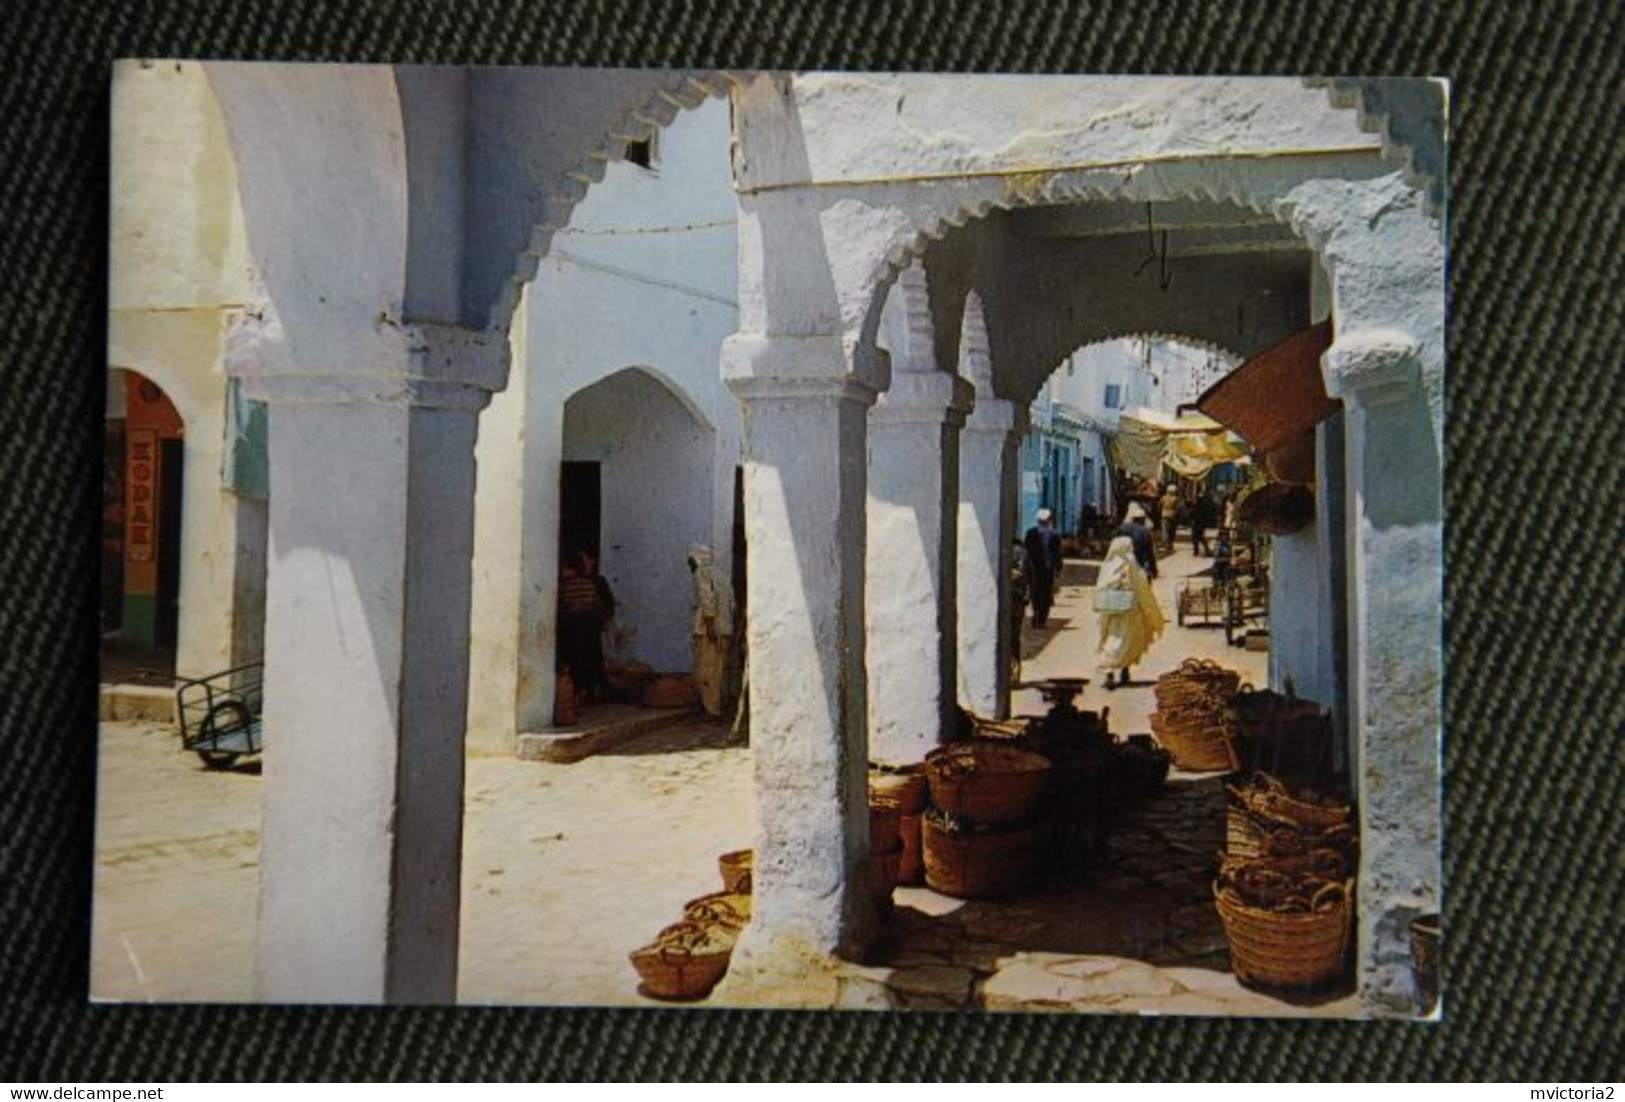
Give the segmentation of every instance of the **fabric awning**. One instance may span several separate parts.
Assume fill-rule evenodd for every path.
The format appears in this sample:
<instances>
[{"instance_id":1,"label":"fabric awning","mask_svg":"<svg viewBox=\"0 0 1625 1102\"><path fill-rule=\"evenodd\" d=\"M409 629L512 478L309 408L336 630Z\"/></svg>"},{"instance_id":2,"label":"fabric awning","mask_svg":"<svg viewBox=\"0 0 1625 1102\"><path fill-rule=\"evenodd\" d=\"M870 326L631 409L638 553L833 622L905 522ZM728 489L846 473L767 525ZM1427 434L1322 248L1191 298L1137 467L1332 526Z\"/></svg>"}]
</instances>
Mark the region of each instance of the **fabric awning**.
<instances>
[{"instance_id":1,"label":"fabric awning","mask_svg":"<svg viewBox=\"0 0 1625 1102\"><path fill-rule=\"evenodd\" d=\"M1173 415L1141 407L1121 416L1117 435L1111 442L1113 461L1134 476L1143 479L1160 479L1165 466L1181 477L1194 479L1203 477L1216 465L1241 459L1248 454L1246 447L1217 422L1199 414Z\"/></svg>"}]
</instances>

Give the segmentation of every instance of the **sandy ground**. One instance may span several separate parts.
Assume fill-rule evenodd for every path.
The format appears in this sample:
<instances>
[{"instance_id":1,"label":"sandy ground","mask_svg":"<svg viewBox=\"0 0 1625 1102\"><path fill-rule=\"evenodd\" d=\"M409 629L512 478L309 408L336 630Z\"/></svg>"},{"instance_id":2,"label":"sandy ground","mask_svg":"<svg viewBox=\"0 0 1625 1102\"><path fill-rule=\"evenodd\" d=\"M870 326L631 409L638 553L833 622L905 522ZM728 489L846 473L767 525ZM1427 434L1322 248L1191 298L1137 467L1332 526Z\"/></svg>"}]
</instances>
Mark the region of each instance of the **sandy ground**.
<instances>
[{"instance_id":1,"label":"sandy ground","mask_svg":"<svg viewBox=\"0 0 1625 1102\"><path fill-rule=\"evenodd\" d=\"M466 1003L630 1005L644 1003L626 955L679 915L684 901L717 888L716 855L748 845L755 826L748 749L726 746L723 729L691 723L646 735L620 748L570 765L475 757L468 766L459 999ZM1178 783L1124 831L1113 852L1121 867L1098 885L1042 892L1019 903L966 905L921 888L901 889L889 962L863 973L890 987L901 1005L1210 1013L1351 1013L1352 999L1296 1006L1241 988L1225 969L1223 943L1205 893L1212 844L1222 835L1222 794L1214 781L1177 777ZM168 727L141 723L105 723L101 729L92 960L92 994L109 1001L242 1001L252 999L260 779L254 772L206 772ZM1182 551L1164 562L1157 590L1170 619L1168 633L1135 672L1135 684L1110 693L1091 682L1079 706L1110 706L1114 731L1146 731L1154 677L1192 654L1214 657L1261 684L1268 655L1226 646L1221 628L1175 628L1172 596L1181 579L1207 565ZM1095 676L1092 659L1095 627L1087 586L1063 585L1047 631L1027 630L1025 678ZM1044 710L1037 692L1022 689L1014 702L1019 714ZM1087 576L1075 563L1068 577Z\"/></svg>"}]
</instances>

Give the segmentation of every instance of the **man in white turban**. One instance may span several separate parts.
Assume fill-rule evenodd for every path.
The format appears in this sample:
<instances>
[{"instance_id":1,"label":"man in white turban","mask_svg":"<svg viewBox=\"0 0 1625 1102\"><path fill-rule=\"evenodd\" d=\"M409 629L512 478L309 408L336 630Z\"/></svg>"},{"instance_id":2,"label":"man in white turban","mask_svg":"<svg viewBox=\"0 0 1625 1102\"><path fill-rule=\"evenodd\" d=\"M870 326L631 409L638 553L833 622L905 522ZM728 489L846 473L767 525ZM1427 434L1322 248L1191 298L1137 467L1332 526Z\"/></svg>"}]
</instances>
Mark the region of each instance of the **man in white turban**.
<instances>
[{"instance_id":1,"label":"man in white turban","mask_svg":"<svg viewBox=\"0 0 1625 1102\"><path fill-rule=\"evenodd\" d=\"M700 693L702 705L709 719L721 719L723 703L723 685L729 640L732 630L731 596L727 580L715 569L713 551L708 545L697 543L688 548L687 559L694 587L694 612L692 626L694 641L694 679Z\"/></svg>"}]
</instances>

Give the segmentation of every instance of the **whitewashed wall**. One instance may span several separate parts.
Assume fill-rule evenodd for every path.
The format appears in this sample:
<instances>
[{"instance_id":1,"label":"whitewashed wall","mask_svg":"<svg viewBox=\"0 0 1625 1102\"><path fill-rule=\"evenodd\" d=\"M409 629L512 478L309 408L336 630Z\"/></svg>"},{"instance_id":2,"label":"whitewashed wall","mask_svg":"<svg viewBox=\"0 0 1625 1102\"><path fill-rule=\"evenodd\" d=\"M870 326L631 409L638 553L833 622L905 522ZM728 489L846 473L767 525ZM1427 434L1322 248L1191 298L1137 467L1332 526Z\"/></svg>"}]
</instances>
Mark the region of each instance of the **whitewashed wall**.
<instances>
[{"instance_id":1,"label":"whitewashed wall","mask_svg":"<svg viewBox=\"0 0 1625 1102\"><path fill-rule=\"evenodd\" d=\"M115 68L112 97L108 364L111 370L136 370L161 386L183 418L185 435L177 669L182 676L212 673L232 665L246 639L257 638L263 615L263 503L241 501L221 485L226 379L221 365L226 325L253 297L236 173L221 113L200 65L181 62L124 62Z\"/></svg>"},{"instance_id":2,"label":"whitewashed wall","mask_svg":"<svg viewBox=\"0 0 1625 1102\"><path fill-rule=\"evenodd\" d=\"M730 569L733 476L741 454L738 404L720 383L720 343L737 328L736 206L730 177L728 105L714 99L678 116L660 135L653 169L617 162L576 208L569 226L557 233L519 309L509 384L481 417L469 741L479 751L506 752L516 731L545 728L552 710L553 608L556 600L558 463L565 458L600 460L603 467L603 568L623 605L617 620L627 655L668 670L688 664L688 590L683 551L694 540L713 544L722 570ZM640 373L596 395L582 392L628 368ZM619 392L628 402L603 401Z\"/></svg>"}]
</instances>

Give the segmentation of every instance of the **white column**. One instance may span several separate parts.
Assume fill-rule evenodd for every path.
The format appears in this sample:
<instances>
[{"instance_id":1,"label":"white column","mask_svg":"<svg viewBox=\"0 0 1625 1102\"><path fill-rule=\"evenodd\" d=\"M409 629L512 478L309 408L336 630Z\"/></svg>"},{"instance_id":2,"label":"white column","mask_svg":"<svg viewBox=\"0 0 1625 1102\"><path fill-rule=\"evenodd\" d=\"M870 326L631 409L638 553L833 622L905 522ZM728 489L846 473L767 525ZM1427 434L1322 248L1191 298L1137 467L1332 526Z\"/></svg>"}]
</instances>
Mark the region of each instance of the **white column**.
<instances>
[{"instance_id":1,"label":"white column","mask_svg":"<svg viewBox=\"0 0 1625 1102\"><path fill-rule=\"evenodd\" d=\"M967 380L939 371L899 371L868 417L867 587L866 598L870 759L893 763L918 762L952 730L957 693L957 562L960 461L959 432L974 394Z\"/></svg>"},{"instance_id":2,"label":"white column","mask_svg":"<svg viewBox=\"0 0 1625 1102\"><path fill-rule=\"evenodd\" d=\"M279 1002L452 1002L456 996L464 740L468 671L476 416L489 391L455 382L306 376L254 380L271 405L271 501L266 643L264 802L256 976L258 998Z\"/></svg>"},{"instance_id":3,"label":"white column","mask_svg":"<svg viewBox=\"0 0 1625 1102\"><path fill-rule=\"evenodd\" d=\"M1414 916L1439 909L1441 796L1440 761L1442 586L1442 476L1429 405L1422 386L1418 345L1405 333L1386 330L1363 330L1341 335L1326 355L1328 381L1350 405L1346 451L1350 521L1350 720L1356 733L1354 771L1361 824L1358 964L1362 1001L1372 1014L1410 1014L1408 924Z\"/></svg>"},{"instance_id":4,"label":"white column","mask_svg":"<svg viewBox=\"0 0 1625 1102\"><path fill-rule=\"evenodd\" d=\"M771 972L788 956L859 952L872 935L874 915L867 889L866 704L864 616L866 418L875 390L845 372L840 339L738 336L724 344L724 363L729 386L742 402L746 426L745 513L749 552L747 645L751 691L751 741L758 815L752 924L735 957L735 970Z\"/></svg>"},{"instance_id":5,"label":"white column","mask_svg":"<svg viewBox=\"0 0 1625 1102\"><path fill-rule=\"evenodd\" d=\"M1013 402L978 393L973 411L960 434L960 471L959 534L957 554L958 660L961 701L968 709L984 716L1008 716L1012 638L1009 601L1010 545L1015 529L1019 466L1018 450L1025 419Z\"/></svg>"},{"instance_id":6,"label":"white column","mask_svg":"<svg viewBox=\"0 0 1625 1102\"><path fill-rule=\"evenodd\" d=\"M166 551L183 556L179 582L176 669L181 677L204 677L234 665L235 587L237 568L237 498L221 484L222 443L224 435L224 397L214 392L187 420L183 442L182 517L179 549Z\"/></svg>"}]
</instances>

